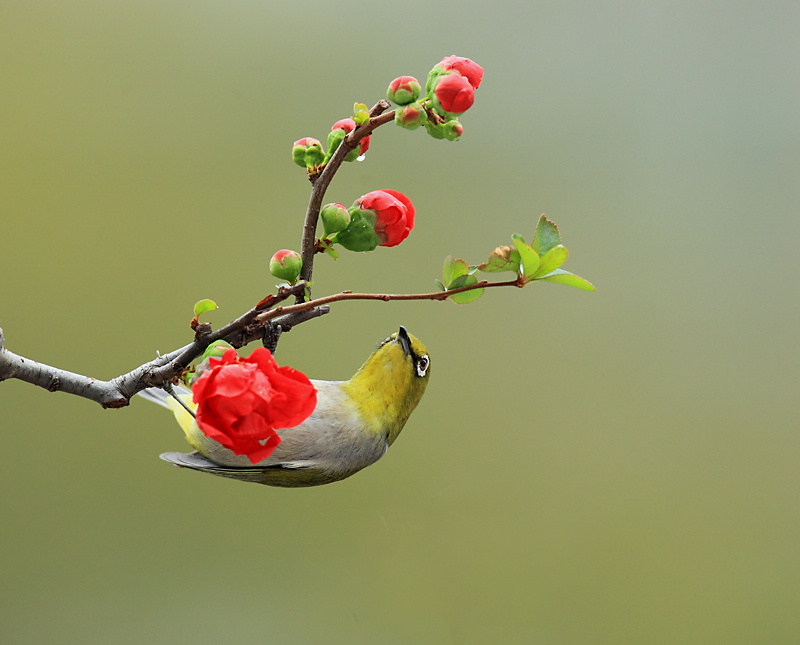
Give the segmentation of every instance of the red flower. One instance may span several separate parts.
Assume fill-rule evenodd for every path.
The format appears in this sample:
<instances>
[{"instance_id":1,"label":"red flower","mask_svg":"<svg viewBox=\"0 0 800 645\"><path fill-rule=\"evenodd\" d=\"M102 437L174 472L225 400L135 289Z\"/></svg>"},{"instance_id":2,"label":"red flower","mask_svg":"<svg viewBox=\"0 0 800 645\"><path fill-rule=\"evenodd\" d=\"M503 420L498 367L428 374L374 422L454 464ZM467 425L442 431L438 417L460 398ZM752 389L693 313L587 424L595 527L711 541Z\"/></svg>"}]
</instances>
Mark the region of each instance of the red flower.
<instances>
[{"instance_id":1,"label":"red flower","mask_svg":"<svg viewBox=\"0 0 800 645\"><path fill-rule=\"evenodd\" d=\"M374 211L377 216L374 226L375 232L381 240L380 246L392 247L400 244L408 235L414 226L415 210L410 200L400 192L388 189L371 191L355 202L361 209Z\"/></svg>"},{"instance_id":2,"label":"red flower","mask_svg":"<svg viewBox=\"0 0 800 645\"><path fill-rule=\"evenodd\" d=\"M348 134L354 130L356 126L355 121L351 118L347 118L338 121L332 125L331 131L334 131L338 129L344 130ZM356 150L357 152L356 156L363 155L369 149L370 141L370 137L368 136L361 139L359 146Z\"/></svg>"},{"instance_id":3,"label":"red flower","mask_svg":"<svg viewBox=\"0 0 800 645\"><path fill-rule=\"evenodd\" d=\"M281 440L275 430L297 426L310 416L316 407L317 391L304 374L289 367L278 367L268 349L259 346L248 358L241 359L233 349L227 350L221 359L209 358L210 366L193 385L193 401L197 403L196 420L201 431L238 455L246 455L254 465L270 456Z\"/></svg>"},{"instance_id":4,"label":"red flower","mask_svg":"<svg viewBox=\"0 0 800 645\"><path fill-rule=\"evenodd\" d=\"M440 64L445 71L456 71L467 78L473 89L478 89L483 77L484 71L481 66L467 58L455 56L450 56L443 59Z\"/></svg>"},{"instance_id":5,"label":"red flower","mask_svg":"<svg viewBox=\"0 0 800 645\"><path fill-rule=\"evenodd\" d=\"M474 90L468 79L458 73L452 73L440 76L437 80L434 91L436 99L444 111L453 114L461 114L471 107L474 101Z\"/></svg>"}]
</instances>

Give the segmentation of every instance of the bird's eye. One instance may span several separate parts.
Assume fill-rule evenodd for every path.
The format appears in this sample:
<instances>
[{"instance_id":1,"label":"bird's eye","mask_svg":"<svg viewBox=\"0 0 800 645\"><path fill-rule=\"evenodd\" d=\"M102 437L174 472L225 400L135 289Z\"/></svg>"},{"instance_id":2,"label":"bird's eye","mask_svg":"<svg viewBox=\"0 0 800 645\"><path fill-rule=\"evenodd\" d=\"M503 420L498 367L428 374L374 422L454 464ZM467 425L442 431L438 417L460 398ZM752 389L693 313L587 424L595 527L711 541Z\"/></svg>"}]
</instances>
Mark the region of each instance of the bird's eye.
<instances>
[{"instance_id":1,"label":"bird's eye","mask_svg":"<svg viewBox=\"0 0 800 645\"><path fill-rule=\"evenodd\" d=\"M428 355L423 355L417 362L416 368L417 370L417 375L420 377L424 377L426 373L430 363Z\"/></svg>"}]
</instances>

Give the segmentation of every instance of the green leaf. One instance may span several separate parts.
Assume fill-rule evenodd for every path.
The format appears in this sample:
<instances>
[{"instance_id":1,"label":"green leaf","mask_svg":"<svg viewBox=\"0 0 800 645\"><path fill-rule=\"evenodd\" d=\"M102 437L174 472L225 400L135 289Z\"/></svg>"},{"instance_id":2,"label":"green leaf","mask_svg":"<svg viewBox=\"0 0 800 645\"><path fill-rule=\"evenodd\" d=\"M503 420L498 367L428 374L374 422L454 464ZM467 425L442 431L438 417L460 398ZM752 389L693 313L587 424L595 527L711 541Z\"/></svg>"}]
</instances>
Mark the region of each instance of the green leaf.
<instances>
[{"instance_id":1,"label":"green leaf","mask_svg":"<svg viewBox=\"0 0 800 645\"><path fill-rule=\"evenodd\" d=\"M204 299L197 302L194 306L194 310L195 316L199 318L202 314L209 311L214 310L218 308L217 304L213 301L209 299Z\"/></svg>"},{"instance_id":2,"label":"green leaf","mask_svg":"<svg viewBox=\"0 0 800 645\"><path fill-rule=\"evenodd\" d=\"M451 299L458 304L466 304L475 301L483 294L484 290L483 288L479 289L475 289L450 296ZM455 289L466 286L472 285L478 282L477 278L473 275L461 275L453 281L449 288L449 290Z\"/></svg>"},{"instance_id":3,"label":"green leaf","mask_svg":"<svg viewBox=\"0 0 800 645\"><path fill-rule=\"evenodd\" d=\"M528 245L516 238L512 239L521 258L522 267L522 275L527 279L531 279L538 269L540 263L540 259L537 253Z\"/></svg>"},{"instance_id":4,"label":"green leaf","mask_svg":"<svg viewBox=\"0 0 800 645\"><path fill-rule=\"evenodd\" d=\"M444 284L449 289L454 280L469 273L469 268L466 262L462 259L458 259L451 255L448 255L444 262L443 271Z\"/></svg>"},{"instance_id":5,"label":"green leaf","mask_svg":"<svg viewBox=\"0 0 800 645\"><path fill-rule=\"evenodd\" d=\"M436 279L435 282L440 291L446 291L446 288L442 281Z\"/></svg>"},{"instance_id":6,"label":"green leaf","mask_svg":"<svg viewBox=\"0 0 800 645\"><path fill-rule=\"evenodd\" d=\"M574 274L560 269L556 269L551 273L536 279L553 282L570 286L587 291L596 291L596 288L588 281Z\"/></svg>"},{"instance_id":7,"label":"green leaf","mask_svg":"<svg viewBox=\"0 0 800 645\"><path fill-rule=\"evenodd\" d=\"M548 251L541 259L539 268L533 278L536 279L541 276L551 273L562 265L567 259L569 252L564 246L559 244Z\"/></svg>"},{"instance_id":8,"label":"green leaf","mask_svg":"<svg viewBox=\"0 0 800 645\"><path fill-rule=\"evenodd\" d=\"M538 222L535 235L532 243L532 247L541 257L553 248L561 243L561 237L560 232L555 223L547 219L543 213Z\"/></svg>"},{"instance_id":9,"label":"green leaf","mask_svg":"<svg viewBox=\"0 0 800 645\"><path fill-rule=\"evenodd\" d=\"M369 111L366 105L362 103L354 103L354 120L357 125L360 126L369 121Z\"/></svg>"},{"instance_id":10,"label":"green leaf","mask_svg":"<svg viewBox=\"0 0 800 645\"><path fill-rule=\"evenodd\" d=\"M524 237L520 235L515 233L516 234L512 234L512 240L515 240L525 243L525 241Z\"/></svg>"},{"instance_id":11,"label":"green leaf","mask_svg":"<svg viewBox=\"0 0 800 645\"><path fill-rule=\"evenodd\" d=\"M478 270L489 273L510 271L515 272L519 272L520 264L520 257L519 253L516 249L509 246L498 246L490 255L487 261L477 267Z\"/></svg>"}]
</instances>

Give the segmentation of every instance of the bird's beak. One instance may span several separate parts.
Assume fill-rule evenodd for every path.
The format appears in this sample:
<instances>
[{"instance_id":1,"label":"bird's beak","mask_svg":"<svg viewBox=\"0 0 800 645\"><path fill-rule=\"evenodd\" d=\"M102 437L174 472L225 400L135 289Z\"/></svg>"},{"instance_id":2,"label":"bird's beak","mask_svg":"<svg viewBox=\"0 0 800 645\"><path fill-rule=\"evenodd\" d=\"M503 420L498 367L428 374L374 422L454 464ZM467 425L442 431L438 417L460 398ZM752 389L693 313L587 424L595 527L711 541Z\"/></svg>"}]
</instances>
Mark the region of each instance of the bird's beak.
<instances>
[{"instance_id":1,"label":"bird's beak","mask_svg":"<svg viewBox=\"0 0 800 645\"><path fill-rule=\"evenodd\" d=\"M407 355L411 355L410 341L407 330L404 326L400 326L396 339L401 345L405 354Z\"/></svg>"}]
</instances>

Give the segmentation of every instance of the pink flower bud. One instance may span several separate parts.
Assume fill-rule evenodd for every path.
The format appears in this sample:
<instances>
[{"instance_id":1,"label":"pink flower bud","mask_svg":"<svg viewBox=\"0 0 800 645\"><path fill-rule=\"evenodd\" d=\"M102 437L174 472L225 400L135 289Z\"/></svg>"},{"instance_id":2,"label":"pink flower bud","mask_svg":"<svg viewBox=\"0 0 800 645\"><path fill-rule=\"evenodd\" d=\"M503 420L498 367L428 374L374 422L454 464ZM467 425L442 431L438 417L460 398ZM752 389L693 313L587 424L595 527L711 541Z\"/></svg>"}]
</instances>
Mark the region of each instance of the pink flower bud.
<instances>
[{"instance_id":1,"label":"pink flower bud","mask_svg":"<svg viewBox=\"0 0 800 645\"><path fill-rule=\"evenodd\" d=\"M306 137L294 142L292 150L293 161L299 166L307 168L311 168L322 163L324 156L320 142L314 138Z\"/></svg>"},{"instance_id":2,"label":"pink flower bud","mask_svg":"<svg viewBox=\"0 0 800 645\"><path fill-rule=\"evenodd\" d=\"M420 103L414 102L397 108L395 112L395 123L407 129L413 130L424 124L427 120L427 113Z\"/></svg>"},{"instance_id":3,"label":"pink flower bud","mask_svg":"<svg viewBox=\"0 0 800 645\"><path fill-rule=\"evenodd\" d=\"M354 130L356 126L355 121L351 118L347 118L338 121L334 123L331 129L333 131L338 129L342 129L348 134Z\"/></svg>"},{"instance_id":4,"label":"pink flower bud","mask_svg":"<svg viewBox=\"0 0 800 645\"><path fill-rule=\"evenodd\" d=\"M420 84L414 77L408 76L402 76L395 79L391 82L387 91L387 99L399 105L404 105L415 102L419 98L421 90Z\"/></svg>"},{"instance_id":5,"label":"pink flower bud","mask_svg":"<svg viewBox=\"0 0 800 645\"><path fill-rule=\"evenodd\" d=\"M345 157L345 161L354 161L360 156L366 153L369 148L370 142L370 136L361 139L357 147ZM355 122L351 117L337 121L331 128L332 132L338 130L342 130L348 134L354 130L356 126ZM329 135L329 146L330 148L331 135ZM341 140L336 145L337 148Z\"/></svg>"},{"instance_id":6,"label":"pink flower bud","mask_svg":"<svg viewBox=\"0 0 800 645\"><path fill-rule=\"evenodd\" d=\"M448 113L457 115L462 113L471 107L474 101L474 89L466 77L454 72L455 73L445 74L438 77L435 82L433 99L434 107Z\"/></svg>"},{"instance_id":7,"label":"pink flower bud","mask_svg":"<svg viewBox=\"0 0 800 645\"><path fill-rule=\"evenodd\" d=\"M302 268L302 258L297 252L287 249L283 249L275 253L271 259L269 265L270 273L275 277L293 283L299 275Z\"/></svg>"},{"instance_id":8,"label":"pink flower bud","mask_svg":"<svg viewBox=\"0 0 800 645\"><path fill-rule=\"evenodd\" d=\"M481 66L467 58L455 56L450 56L443 59L439 64L445 71L455 71L467 78L473 89L478 89L483 77L484 71Z\"/></svg>"}]
</instances>

